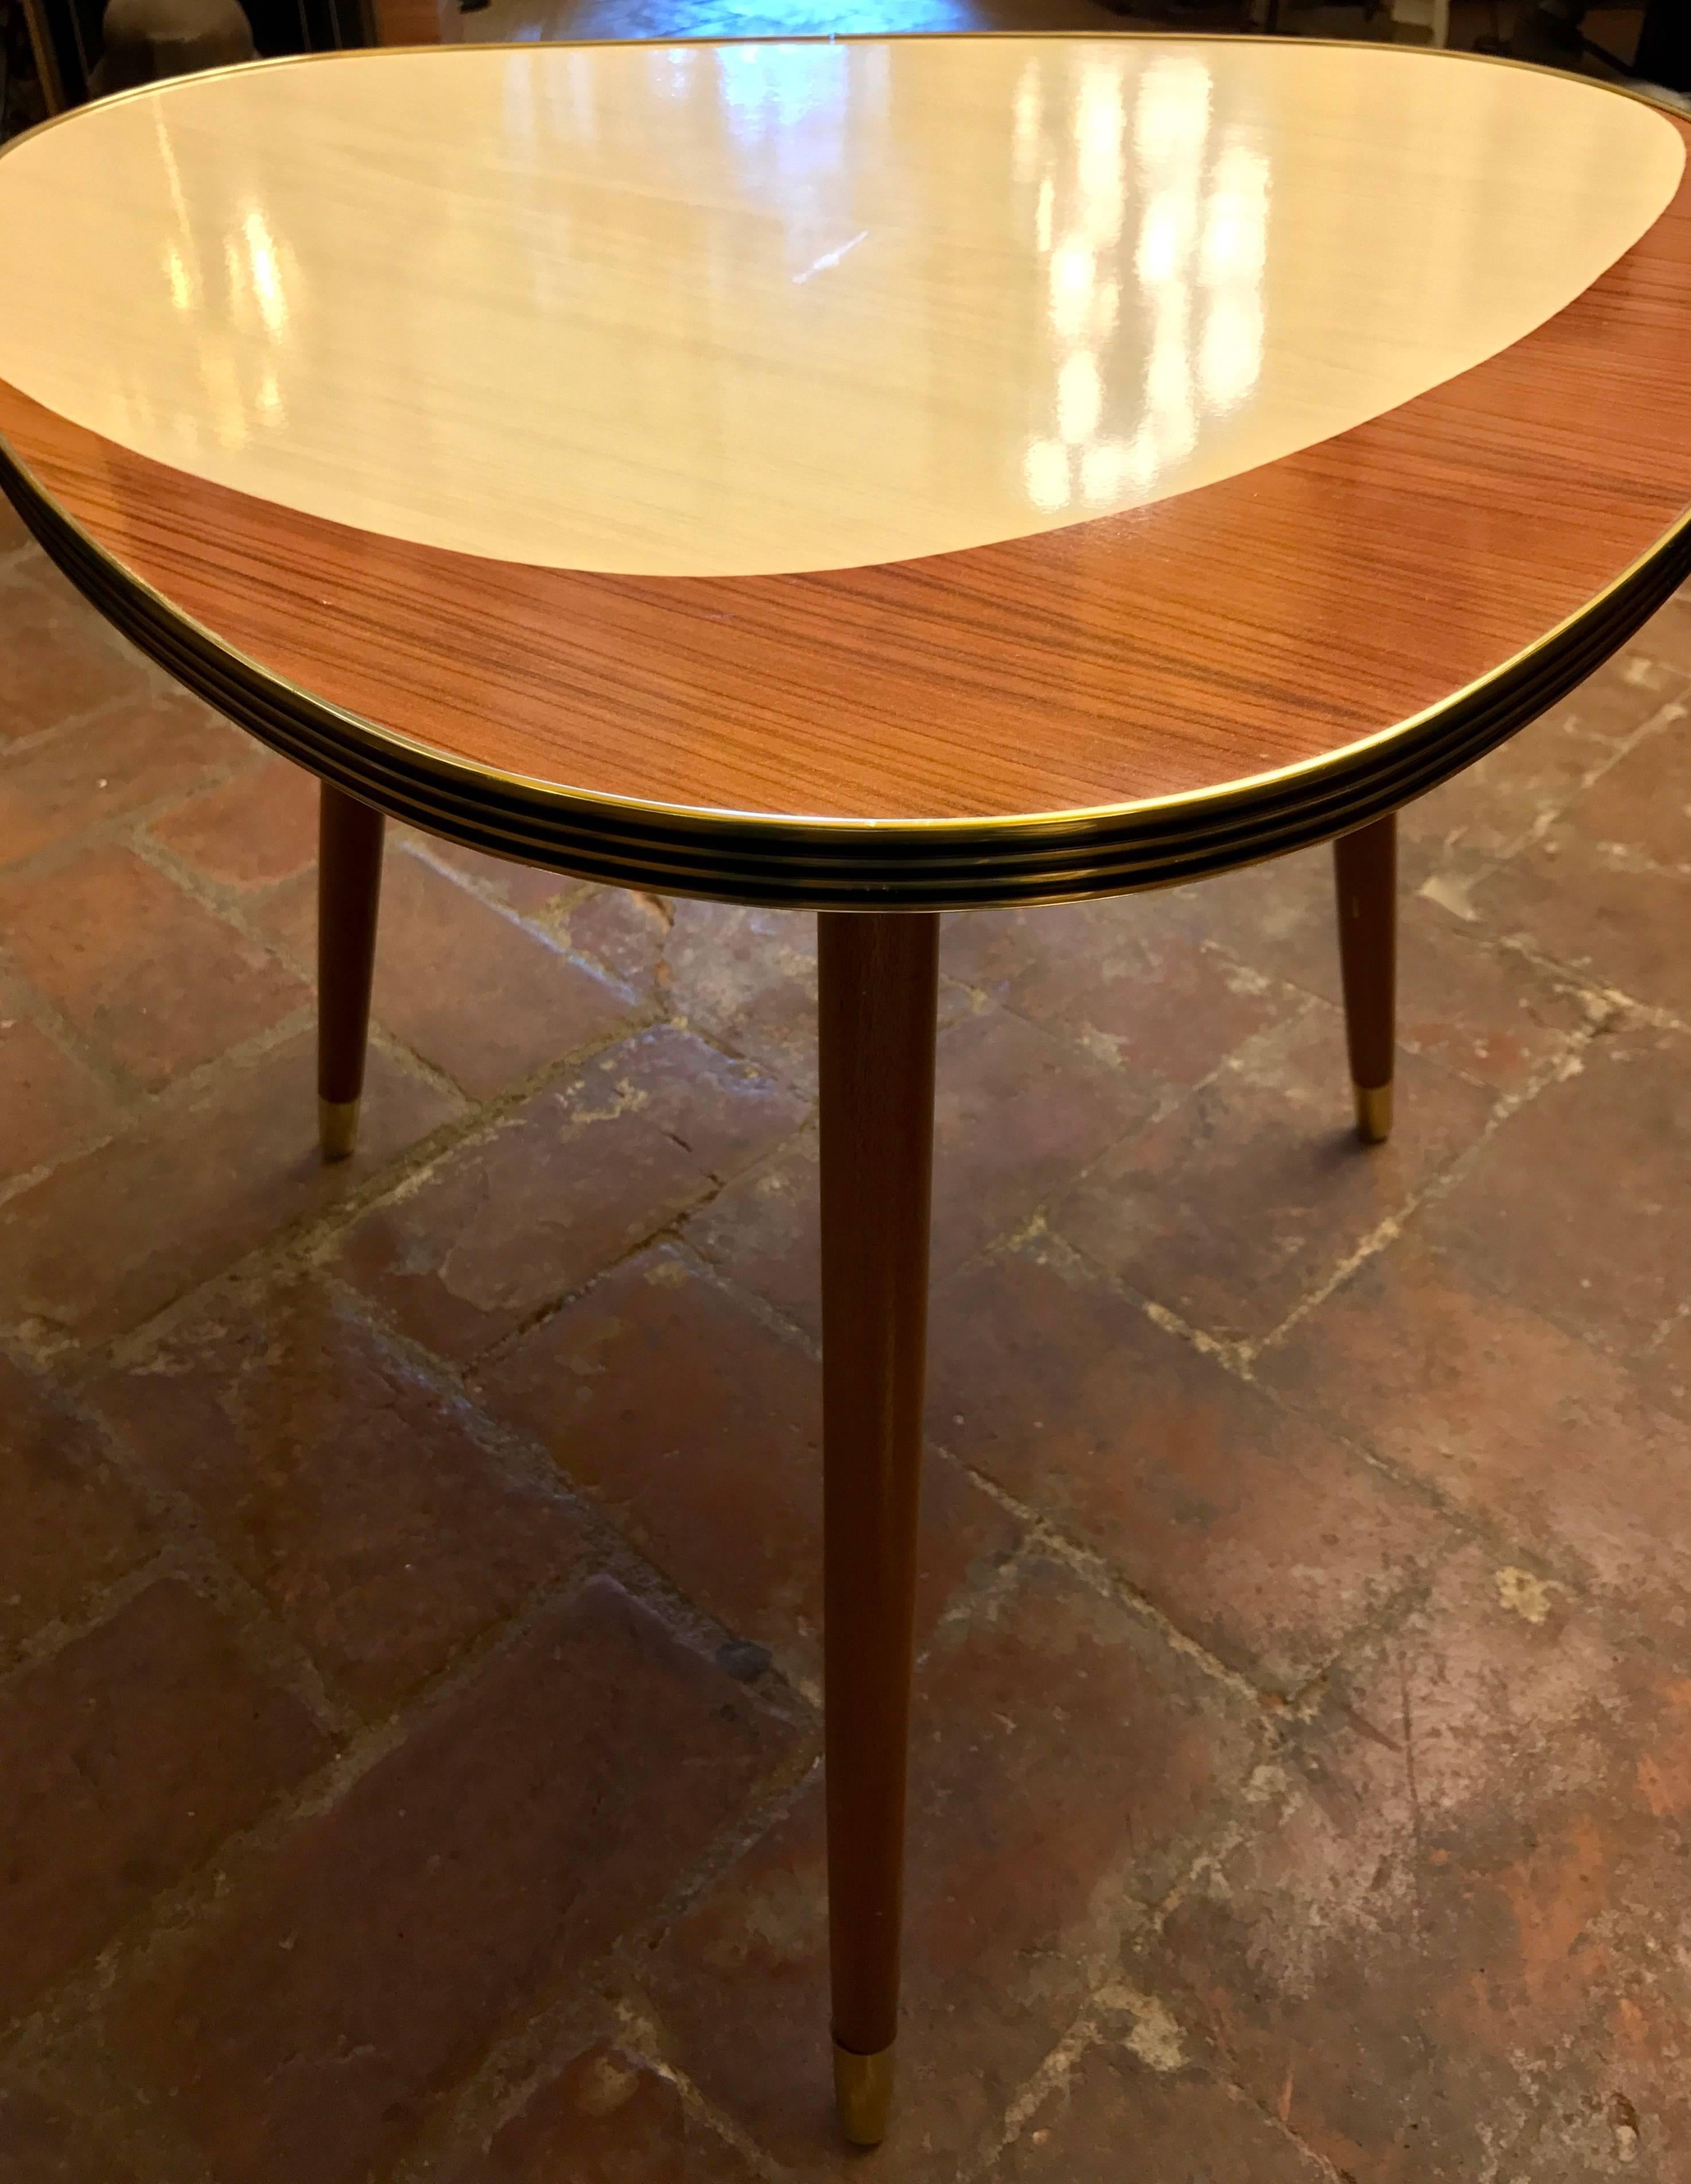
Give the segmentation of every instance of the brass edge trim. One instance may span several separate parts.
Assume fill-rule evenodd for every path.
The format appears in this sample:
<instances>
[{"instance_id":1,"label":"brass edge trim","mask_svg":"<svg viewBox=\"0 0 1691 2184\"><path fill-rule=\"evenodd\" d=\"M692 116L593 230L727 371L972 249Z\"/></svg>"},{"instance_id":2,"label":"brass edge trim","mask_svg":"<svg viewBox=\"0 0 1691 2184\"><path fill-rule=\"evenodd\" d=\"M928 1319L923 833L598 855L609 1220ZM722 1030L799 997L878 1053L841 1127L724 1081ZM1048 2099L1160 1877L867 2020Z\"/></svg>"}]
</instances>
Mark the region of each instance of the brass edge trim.
<instances>
[{"instance_id":1,"label":"brass edge trim","mask_svg":"<svg viewBox=\"0 0 1691 2184\"><path fill-rule=\"evenodd\" d=\"M1434 749L1419 744L1363 777L1366 809L1358 806L1356 782L1337 782L1325 796L1286 807L1282 799L1264 800L1257 813L1226 809L1205 833L1135 827L1119 834L1100 828L1047 830L1035 847L1009 848L993 838L985 847L996 873L1012 879L1024 864L1053 874L1074 857L1095 857L1114 844L1133 850L1137 861L1205 868L1247 858L1289 820L1303 839L1323 839L1411 798L1488 749L1525 719L1535 716L1605 656L1611 631L1605 623L1591 644L1562 655L1553 680L1535 673L1506 714L1487 713L1465 721ZM809 855L771 854L767 836L754 829L737 848L739 860L818 879L829 868L859 872L873 868L873 851L895 861L901 878L918 883L924 874L967 867L980 844L962 840L946 861L913 855L926 842L901 844L890 835L847 837L832 848L824 834L806 845ZM164 639L158 654L227 709L240 710L241 692L226 688L213 667L198 672ZM501 806L483 795L474 801L488 820L544 822L553 807ZM629 836L648 853L661 848L668 870L688 852L678 838ZM1639 597L1626 620L1634 627L1667 593L1657 582ZM705 838L721 855L734 832L724 826ZM594 838L607 849L626 832L600 826ZM393 794L393 776L377 780L378 793ZM435 809L446 817L451 807L437 803ZM475 824L474 808L460 822Z\"/></svg>"},{"instance_id":2,"label":"brass edge trim","mask_svg":"<svg viewBox=\"0 0 1691 2184\"><path fill-rule=\"evenodd\" d=\"M1478 757L1576 684L1663 601L1691 565L1691 526L1681 525L1677 550L1645 563L1635 584L1600 594L1566 647L1526 655L1525 671L1482 687L1484 706L1444 709L1431 733L1357 761L1343 753L1325 769L1315 795L1217 796L1183 828L1142 822L1151 806L1130 807L1118 823L1030 824L1009 840L989 821L966 834L899 830L885 822L868 829L723 820L690 828L632 827L617 811L584 806L572 827L562 797L524 798L522 783L452 763L400 738L344 734L343 716L272 678L227 674L241 660L133 579L20 478L31 503L23 512L72 581L153 658L274 749L370 801L444 837L593 878L676 894L807 908L945 908L1056 901L1177 883L1320 842L1393 810Z\"/></svg>"},{"instance_id":3,"label":"brass edge trim","mask_svg":"<svg viewBox=\"0 0 1691 2184\"><path fill-rule=\"evenodd\" d=\"M466 788L474 801L485 802L490 788L517 799L531 811L632 829L678 845L729 833L756 834L784 863L823 843L852 860L891 853L905 859L918 844L962 850L990 842L995 856L1017 856L1007 836L1049 848L1052 836L1124 827L1142 835L1162 816L1224 817L1238 806L1245 828L1250 807L1269 795L1342 779L1376 755L1415 754L1433 732L1526 680L1554 675L1556 658L1619 621L1618 645L1691 569L1691 508L1612 582L1532 644L1422 711L1334 751L1218 786L1100 806L974 818L864 820L768 814L678 805L573 789L491 766L482 767L346 711L260 666L178 608L103 548L32 476L0 435L0 484L10 475L22 490L9 495L53 560L107 613L130 599L144 611L112 616L162 663L146 610L228 671L236 693L287 705L304 722L329 724L354 752L366 746L378 763L418 768ZM1482 748L1526 723L1561 692L1545 694L1533 710L1519 710ZM1632 616L1627 602L1646 588L1660 593ZM1672 565L1666 587L1650 587L1652 573Z\"/></svg>"},{"instance_id":4,"label":"brass edge trim","mask_svg":"<svg viewBox=\"0 0 1691 2184\"><path fill-rule=\"evenodd\" d=\"M208 82L239 72L274 70L323 62L355 63L389 54L438 55L494 51L533 53L553 42L572 51L630 47L658 49L734 46L885 44L967 39L1006 42L1143 42L1176 45L1218 44L1337 47L1394 57L1415 54L1531 72L1636 101L1672 121L1686 124L1686 109L1631 84L1575 75L1569 71L1510 56L1389 41L1305 36L1293 33L1111 30L1086 30L783 33L645 39L612 37L560 41L459 41L410 45L371 45L260 58L138 84L55 111L0 145L0 158L98 104L102 108Z\"/></svg>"},{"instance_id":5,"label":"brass edge trim","mask_svg":"<svg viewBox=\"0 0 1691 2184\"><path fill-rule=\"evenodd\" d=\"M1391 753L1392 762L1355 768L1317 799L1258 798L1257 811L1220 805L1210 826L1175 830L1132 826L1041 829L1039 849L1007 844L989 832L942 845L922 838L901 843L888 833L815 833L795 855L792 828L772 850L770 828L713 825L696 837L633 831L602 812L582 832L558 825L558 801L501 799L495 779L473 775L468 800L452 794L460 773L442 765L400 765L341 734L327 710L304 700L278 709L264 685L226 681L221 648L193 644L193 626L166 608L148 617L141 587L102 580L109 562L95 553L87 568L69 538L60 564L86 593L159 662L271 746L366 800L446 838L594 878L681 894L818 909L952 908L1057 901L1177 883L1326 839L1392 811L1482 754L1576 683L1669 594L1683 568L1655 563L1615 615L1593 618L1578 643L1534 667L1480 712L1447 717L1444 733ZM321 712L334 733L319 730L313 712Z\"/></svg>"},{"instance_id":6,"label":"brass edge trim","mask_svg":"<svg viewBox=\"0 0 1691 2184\"><path fill-rule=\"evenodd\" d=\"M557 811L601 830L606 822L639 822L651 847L677 846L740 833L755 836L784 868L802 860L802 849L826 844L853 867L849 892L866 908L933 903L940 889L901 892L898 878L875 879L865 866L884 855L891 872L919 844L951 838L968 864L981 866L1014 853L1002 838L1041 838L1064 833L1103 843L1114 826L1137 832L1160 814L1218 816L1274 791L1345 777L1376 753L1421 743L1425 734L1466 713L1489 694L1502 696L1538 664L1549 669L1550 657L1600 626L1608 633L1610 611L1623 626L1610 650L1622 643L1691 569L1691 506L1616 578L1534 643L1443 699L1337 750L1209 788L1103 805L974 818L862 819L770 814L667 804L566 788L497 768L478 766L321 699L258 664L181 610L106 550L31 475L3 435L0 435L0 481L34 535L77 587L161 664L181 674L156 642L146 619L111 611L131 598L143 604L215 660L229 664L239 697L289 700L304 722L328 722L354 750L371 744L403 769L408 765L466 786L472 802L485 805L489 787L518 798L534 816ZM1517 711L1469 755L1441 767L1404 794L1268 849L1251 850L1244 838L1253 831L1243 824L1239 855L1192 870L1187 878L1283 853L1381 815L1432 786L1521 727L1608 655L1604 651L1542 699L1532 710ZM251 68L280 68L327 60L352 64L394 52L449 53L474 50L536 50L524 41L489 44L354 48L245 63L131 88L113 97L129 100ZM1219 42L1219 33L1072 32L851 34L851 43L979 35L1034 40L1133 37L1172 44ZM622 885L664 885L667 892L848 908L837 896L799 886L762 889L755 898L728 884L690 888L650 877L618 880ZM1009 893L985 884L983 868L968 895L978 904L1076 900L1088 891L1084 884L1039 892L1030 875ZM1677 555L1683 561L1672 583L1628 620L1627 601L1657 569ZM1560 73L1506 57L1381 44L1381 52L1441 53L1447 58ZM1678 124L1683 136L1691 126L1683 114L1623 86L1578 78L1594 90L1637 98ZM840 42L817 35L809 38L692 39L643 42L665 45ZM47 129L76 119L80 107L52 117L0 147L0 159ZM1171 878L1112 878L1098 877L1094 894L1175 883ZM351 786L366 777L312 758L299 760ZM234 713L259 738L286 749L276 734ZM71 559L59 552L54 532L74 543ZM449 838L477 839L470 833L437 826ZM1679 205L1687 191L1683 174L1679 192L1658 220ZM1282 44L1284 40L1259 35L1246 42ZM1603 279L1632 254L1628 250L1597 277ZM609 39L579 42L609 47L630 42ZM1309 40L1309 45L1351 45L1343 40ZM92 566L87 577L73 563L84 556ZM204 678L183 677L204 691ZM561 869L580 870L578 856ZM226 695L211 700L231 710Z\"/></svg>"},{"instance_id":7,"label":"brass edge trim","mask_svg":"<svg viewBox=\"0 0 1691 2184\"><path fill-rule=\"evenodd\" d=\"M1337 47L1397 57L1420 55L1532 72L1636 100L1671 118L1685 119L1685 109L1628 83L1576 75L1545 64L1465 49L1286 32L1108 29L1073 30L908 31L791 33L781 32L639 39L610 36L561 41L472 40L345 47L254 58L131 86L51 115L0 147L0 155L98 102L102 107L235 74L329 61L350 63L389 54L427 55L494 51L533 53L553 42L575 51L636 46L653 49L756 45L839 45L938 42L959 39L1007 42L1143 42L1161 44Z\"/></svg>"}]
</instances>

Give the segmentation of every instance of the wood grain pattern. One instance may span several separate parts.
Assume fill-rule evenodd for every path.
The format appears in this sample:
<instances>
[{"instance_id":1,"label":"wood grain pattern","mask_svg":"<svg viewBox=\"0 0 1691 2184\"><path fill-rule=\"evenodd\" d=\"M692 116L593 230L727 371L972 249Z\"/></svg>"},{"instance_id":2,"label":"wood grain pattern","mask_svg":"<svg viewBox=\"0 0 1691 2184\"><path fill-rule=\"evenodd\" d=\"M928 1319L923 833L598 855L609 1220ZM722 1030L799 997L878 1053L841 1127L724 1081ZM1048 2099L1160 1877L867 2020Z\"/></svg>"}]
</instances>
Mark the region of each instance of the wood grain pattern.
<instances>
[{"instance_id":1,"label":"wood grain pattern","mask_svg":"<svg viewBox=\"0 0 1691 2184\"><path fill-rule=\"evenodd\" d=\"M852 2055L877 2055L893 2045L897 2030L905 1817L923 1441L939 938L937 916L823 917L818 922L823 1343L826 1778L834 2038Z\"/></svg>"},{"instance_id":2,"label":"wood grain pattern","mask_svg":"<svg viewBox=\"0 0 1691 2184\"><path fill-rule=\"evenodd\" d=\"M1113 516L974 550L866 568L773 577L668 580L543 569L399 542L279 508L146 461L0 387L0 420L25 514L108 612L276 746L421 824L565 868L689 891L823 905L1026 900L1158 883L1335 833L1415 794L1522 723L1621 641L1691 563L1691 194L1686 186L1634 248L1565 309L1503 353L1383 416L1248 474ZM1427 55L1430 69L1488 64Z\"/></svg>"},{"instance_id":3,"label":"wood grain pattern","mask_svg":"<svg viewBox=\"0 0 1691 2184\"><path fill-rule=\"evenodd\" d=\"M1348 1050L1360 1133L1366 1141L1379 1142L1389 1133L1391 1089L1395 1072L1398 888L1398 829L1394 814L1334 841L1336 901Z\"/></svg>"}]
</instances>

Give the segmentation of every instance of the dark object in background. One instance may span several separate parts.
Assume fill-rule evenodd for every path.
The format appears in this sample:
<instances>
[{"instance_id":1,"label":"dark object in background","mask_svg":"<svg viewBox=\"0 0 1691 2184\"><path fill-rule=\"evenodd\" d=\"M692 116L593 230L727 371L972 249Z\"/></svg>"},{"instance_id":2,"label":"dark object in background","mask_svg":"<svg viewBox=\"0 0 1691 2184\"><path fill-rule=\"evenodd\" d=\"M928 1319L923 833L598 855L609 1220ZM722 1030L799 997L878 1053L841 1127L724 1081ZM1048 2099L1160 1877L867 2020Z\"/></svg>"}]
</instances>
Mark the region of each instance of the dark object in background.
<instances>
[{"instance_id":1,"label":"dark object in background","mask_svg":"<svg viewBox=\"0 0 1691 2184\"><path fill-rule=\"evenodd\" d=\"M1536 0L1536 3L1521 8L1508 50L1512 58L1557 66L1579 68L1583 59L1584 42L1581 26L1586 12L1585 0Z\"/></svg>"},{"instance_id":2,"label":"dark object in background","mask_svg":"<svg viewBox=\"0 0 1691 2184\"><path fill-rule=\"evenodd\" d=\"M49 110L47 92L41 81L40 64L31 34L31 25L22 0L0 0L0 142L42 120Z\"/></svg>"},{"instance_id":3,"label":"dark object in background","mask_svg":"<svg viewBox=\"0 0 1691 2184\"><path fill-rule=\"evenodd\" d=\"M1642 80L1681 92L1691 92L1691 8L1685 0L1651 0L1645 17L1634 62L1634 74Z\"/></svg>"},{"instance_id":4,"label":"dark object in background","mask_svg":"<svg viewBox=\"0 0 1691 2184\"><path fill-rule=\"evenodd\" d=\"M257 54L266 57L376 43L367 0L245 0L242 7ZM92 81L103 53L103 17L107 0L24 0L35 18L36 38L58 75L58 83L46 85L49 104L55 109L76 104L96 94ZM198 0L179 0L182 11L200 14ZM170 0L160 0L165 13L176 14ZM183 71L161 67L153 73L163 75ZM103 81L102 90L121 88L120 83ZM202 59L187 65L201 67L217 64ZM152 80L144 76L122 78L125 82Z\"/></svg>"},{"instance_id":5,"label":"dark object in background","mask_svg":"<svg viewBox=\"0 0 1691 2184\"><path fill-rule=\"evenodd\" d=\"M1588 0L1538 0L1521 11L1508 51L1516 58L1579 70L1593 58L1639 81L1682 92L1691 91L1691 6L1687 0L1649 0L1632 63L1588 40L1582 33Z\"/></svg>"},{"instance_id":6,"label":"dark object in background","mask_svg":"<svg viewBox=\"0 0 1691 2184\"><path fill-rule=\"evenodd\" d=\"M1223 31L1243 31L1250 28L1251 0L1102 0L1102 4L1113 14L1130 15L1173 29L1211 32Z\"/></svg>"},{"instance_id":7,"label":"dark object in background","mask_svg":"<svg viewBox=\"0 0 1691 2184\"><path fill-rule=\"evenodd\" d=\"M237 0L109 0L103 23L103 54L90 75L90 95L97 97L165 78L253 59L258 55L250 23Z\"/></svg>"}]
</instances>

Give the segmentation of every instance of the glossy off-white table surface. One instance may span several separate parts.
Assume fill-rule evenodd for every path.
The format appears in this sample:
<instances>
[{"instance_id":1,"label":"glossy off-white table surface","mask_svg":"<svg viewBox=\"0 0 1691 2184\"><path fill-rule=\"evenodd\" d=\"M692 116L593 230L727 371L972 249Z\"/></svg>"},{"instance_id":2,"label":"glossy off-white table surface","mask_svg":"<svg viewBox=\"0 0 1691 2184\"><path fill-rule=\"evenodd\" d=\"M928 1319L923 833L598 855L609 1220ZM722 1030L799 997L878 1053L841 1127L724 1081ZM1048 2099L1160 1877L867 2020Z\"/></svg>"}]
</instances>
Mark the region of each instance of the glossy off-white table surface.
<instances>
[{"instance_id":1,"label":"glossy off-white table surface","mask_svg":"<svg viewBox=\"0 0 1691 2184\"><path fill-rule=\"evenodd\" d=\"M1510 346L1562 308L1634 242L1673 197L1685 159L1678 131L1649 108L1560 75L1305 44L990 38L824 44L416 50L182 81L20 146L0 173L0 294L31 302L0 320L0 380L126 448L264 499L405 540L561 568L687 576L826 569L971 549L1128 508L1252 470L1389 410Z\"/></svg>"},{"instance_id":2,"label":"glossy off-white table surface","mask_svg":"<svg viewBox=\"0 0 1691 2184\"><path fill-rule=\"evenodd\" d=\"M0 320L0 469L43 539L115 620L254 731L349 789L444 833L596 877L812 905L1030 900L1161 882L1336 833L1419 792L1529 717L1646 613L1678 566L1691 489L1691 205L1682 122L1610 87L1461 54L1315 42L1079 35L365 51L187 77L79 110L0 154L0 293L30 300Z\"/></svg>"}]
</instances>

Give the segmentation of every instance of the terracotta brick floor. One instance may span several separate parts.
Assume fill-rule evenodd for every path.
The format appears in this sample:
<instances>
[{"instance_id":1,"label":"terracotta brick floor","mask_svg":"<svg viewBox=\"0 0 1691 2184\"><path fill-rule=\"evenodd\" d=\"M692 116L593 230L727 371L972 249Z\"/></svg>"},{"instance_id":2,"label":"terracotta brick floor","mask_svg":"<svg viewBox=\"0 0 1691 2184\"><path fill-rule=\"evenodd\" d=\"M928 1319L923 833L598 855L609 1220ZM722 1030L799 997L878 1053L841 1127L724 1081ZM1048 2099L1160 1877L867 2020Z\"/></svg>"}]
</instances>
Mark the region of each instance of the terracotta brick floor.
<instances>
[{"instance_id":1,"label":"terracotta brick floor","mask_svg":"<svg viewBox=\"0 0 1691 2184\"><path fill-rule=\"evenodd\" d=\"M329 1171L313 1151L311 788L124 651L11 526L0 534L0 2150L3 2184L726 2184L846 2173L828 2119L818 1748L818 1477L812 932L806 919L607 894L402 836L391 845L365 1150ZM1691 2178L1691 601L1678 602L1553 716L1406 817L1401 1131L1374 1154L1351 1142L1324 855L1153 899L952 922L945 942L933 1361L903 2105L897 2136L862 2173L890 2184L1560 2184Z\"/></svg>"}]
</instances>

